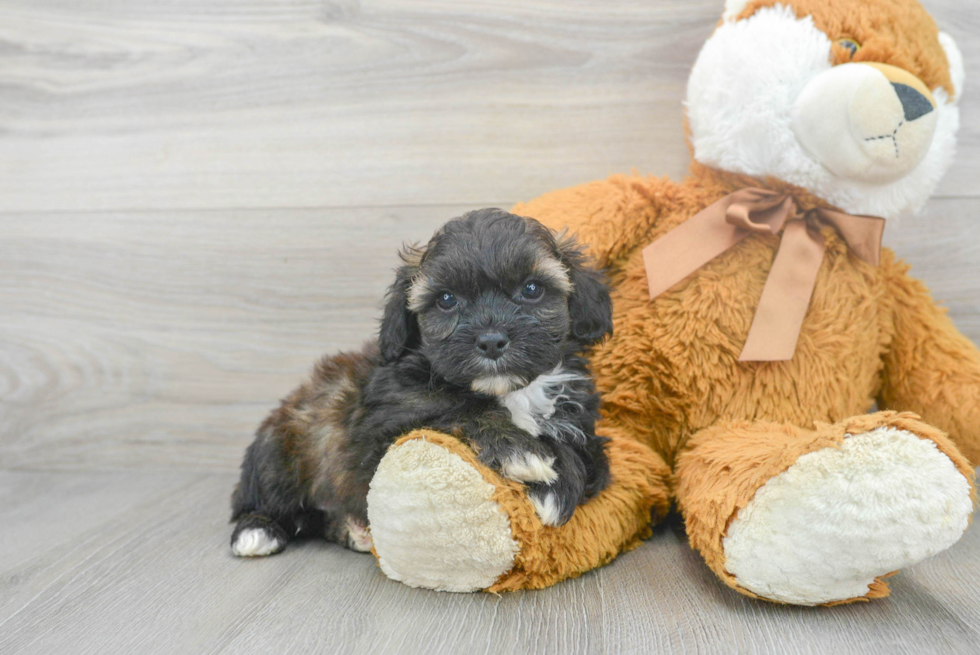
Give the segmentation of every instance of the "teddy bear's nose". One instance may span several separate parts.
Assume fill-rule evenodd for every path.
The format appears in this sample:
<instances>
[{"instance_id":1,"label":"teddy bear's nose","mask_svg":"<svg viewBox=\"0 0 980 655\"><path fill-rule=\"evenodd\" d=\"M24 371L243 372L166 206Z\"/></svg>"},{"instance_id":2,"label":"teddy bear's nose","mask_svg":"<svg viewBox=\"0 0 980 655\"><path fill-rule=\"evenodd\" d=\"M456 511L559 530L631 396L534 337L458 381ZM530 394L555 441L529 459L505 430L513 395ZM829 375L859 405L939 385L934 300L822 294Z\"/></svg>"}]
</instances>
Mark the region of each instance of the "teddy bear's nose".
<instances>
[{"instance_id":1,"label":"teddy bear's nose","mask_svg":"<svg viewBox=\"0 0 980 655\"><path fill-rule=\"evenodd\" d=\"M800 144L812 157L838 177L874 184L886 184L902 178L918 165L930 148L938 121L936 100L926 85L911 72L891 65L874 62L854 62L831 67L812 78L796 99L792 112L792 129Z\"/></svg>"},{"instance_id":2,"label":"teddy bear's nose","mask_svg":"<svg viewBox=\"0 0 980 655\"><path fill-rule=\"evenodd\" d=\"M904 117L906 121L913 121L920 117L934 110L931 103L924 95L914 88L908 85L896 82L892 82L892 86L901 103L904 113Z\"/></svg>"}]
</instances>

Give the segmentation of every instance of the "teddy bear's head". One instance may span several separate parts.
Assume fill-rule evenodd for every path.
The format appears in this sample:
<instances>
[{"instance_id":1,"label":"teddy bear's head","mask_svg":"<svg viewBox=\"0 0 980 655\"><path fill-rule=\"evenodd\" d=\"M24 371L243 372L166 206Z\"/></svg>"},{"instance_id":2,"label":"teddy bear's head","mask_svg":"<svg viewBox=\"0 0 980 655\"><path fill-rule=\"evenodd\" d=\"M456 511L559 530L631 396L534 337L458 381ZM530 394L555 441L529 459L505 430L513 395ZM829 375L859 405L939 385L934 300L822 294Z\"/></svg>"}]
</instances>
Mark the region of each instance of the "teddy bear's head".
<instances>
[{"instance_id":1,"label":"teddy bear's head","mask_svg":"<svg viewBox=\"0 0 980 655\"><path fill-rule=\"evenodd\" d=\"M952 37L939 31L929 14L914 0L727 0L723 20L701 50L689 80L686 108L695 160L707 166L746 175L775 177L806 189L848 212L890 218L922 207L952 160L959 117L956 102L962 92L964 77L962 58Z\"/></svg>"}]
</instances>

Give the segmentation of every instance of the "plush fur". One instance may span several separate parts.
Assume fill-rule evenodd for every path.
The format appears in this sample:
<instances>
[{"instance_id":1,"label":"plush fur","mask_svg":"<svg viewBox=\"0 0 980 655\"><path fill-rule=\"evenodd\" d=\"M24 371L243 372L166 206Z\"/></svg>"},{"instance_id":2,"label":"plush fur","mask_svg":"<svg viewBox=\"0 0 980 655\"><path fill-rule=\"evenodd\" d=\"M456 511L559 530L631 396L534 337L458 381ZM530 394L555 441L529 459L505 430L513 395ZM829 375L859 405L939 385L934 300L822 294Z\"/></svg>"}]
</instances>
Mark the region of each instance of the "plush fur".
<instances>
[{"instance_id":1,"label":"plush fur","mask_svg":"<svg viewBox=\"0 0 980 655\"><path fill-rule=\"evenodd\" d=\"M856 258L832 228L823 229L826 250L793 359L779 362L737 361L779 244L778 236L754 234L653 300L649 296L641 249L729 192L752 186L790 194L802 212L820 207L898 215L924 202L943 166L865 191L818 170L813 177L795 177L802 152L789 141L781 115L803 83L792 75L772 75L785 58L813 71L846 62L878 62L897 66L920 80L940 104L958 96L963 81L953 45L914 0L792 0L733 2L705 52L720 44L725 57L703 54L698 63L722 69L695 71L711 84L689 93L687 108L695 157L690 177L679 183L656 177L620 176L546 194L513 210L556 228L570 228L608 272L614 304L614 336L591 351L591 363L604 404L598 431L610 438L610 462L613 482L560 529L539 528L530 502L468 459L499 490L493 499L509 517L519 552L489 590L541 587L600 565L646 532L646 519L662 517L674 501L683 514L690 541L721 581L745 595L798 604L832 604L880 597L889 593L882 572L890 566L906 566L953 543L967 523L975 498L972 463L980 463L980 351L958 331L927 291L886 248L877 267ZM797 493L801 504L818 487L839 498L833 505L811 504L810 526L823 524L820 574L777 570L751 558L753 553L794 557L778 550L779 543L800 543L788 520L767 531L766 512ZM771 132L738 123L752 119L737 101L725 104L733 119L717 126L710 123L718 109L700 106L722 97L737 99L743 85L769 85L759 95L772 101ZM878 539L872 525L846 518L855 509L905 524L901 534ZM938 132L920 167L948 156L954 126ZM894 495L897 483L934 508L925 519ZM852 436L861 447L839 458L833 452ZM445 447L465 459L465 446L445 437ZM828 479L814 482L812 461L820 462ZM767 24L768 40L753 40L755 27ZM848 38L861 45L854 53L842 45ZM793 54L821 52L821 62ZM780 28L801 42L785 43ZM606 511L614 520L596 521Z\"/></svg>"},{"instance_id":2,"label":"plush fur","mask_svg":"<svg viewBox=\"0 0 980 655\"><path fill-rule=\"evenodd\" d=\"M830 14L832 2L822 2L817 16L785 5L763 6L743 20L723 22L702 49L691 75L686 103L692 143L696 160L714 168L755 176L772 176L805 189L848 213L880 216L889 219L918 210L929 197L952 161L959 122L958 108L951 99L951 76L934 72L935 62L944 60L944 50L935 36L930 47L920 47L921 63L912 59L911 73L929 76L924 80L936 98L937 126L928 151L911 172L883 185L836 175L805 149L793 129L793 105L811 81L835 66L864 61L896 62L897 57L866 58L880 43L864 26L859 13L834 22L838 33L865 41L855 55L844 60L835 43L821 27L820 16ZM813 109L816 114L828 120L830 97ZM840 140L847 132L846 128L832 132ZM739 84L726 83L738 78ZM908 36L900 32L894 38Z\"/></svg>"},{"instance_id":3,"label":"plush fur","mask_svg":"<svg viewBox=\"0 0 980 655\"><path fill-rule=\"evenodd\" d=\"M369 550L367 502L368 487L385 450L405 431L426 427L458 434L479 454L479 461L526 485L548 525L566 524L578 504L604 489L609 477L603 438L594 434L599 401L580 350L606 336L611 328L610 299L602 277L589 266L573 240L559 239L537 222L494 209L473 212L445 224L424 249L408 248L387 298L377 343L370 343L360 352L326 357L317 364L311 380L292 393L261 427L243 462L241 480L233 496L233 550L240 555L267 555L282 550L292 537L303 534L323 536L356 550Z\"/></svg>"},{"instance_id":4,"label":"plush fur","mask_svg":"<svg viewBox=\"0 0 980 655\"><path fill-rule=\"evenodd\" d=\"M887 425L844 437L836 446L801 455L787 470L767 480L727 528L723 543L725 570L742 587L766 598L806 605L864 596L878 578L946 549L957 541L967 527L972 508L968 479L958 472L949 456L942 452L934 441L920 438L918 434ZM882 498L869 513L869 498Z\"/></svg>"},{"instance_id":5,"label":"plush fur","mask_svg":"<svg viewBox=\"0 0 980 655\"><path fill-rule=\"evenodd\" d=\"M382 568L389 577L418 587L457 592L485 590L492 593L541 588L611 561L618 553L635 548L650 534L650 506L665 508L671 503L663 482L668 472L650 449L611 428L601 432L611 440L605 447L613 477L609 485L593 499L578 507L567 524L557 528L542 524L522 485L481 464L472 450L458 438L428 430L415 431L400 438L385 456L371 486L368 504L375 550Z\"/></svg>"}]
</instances>

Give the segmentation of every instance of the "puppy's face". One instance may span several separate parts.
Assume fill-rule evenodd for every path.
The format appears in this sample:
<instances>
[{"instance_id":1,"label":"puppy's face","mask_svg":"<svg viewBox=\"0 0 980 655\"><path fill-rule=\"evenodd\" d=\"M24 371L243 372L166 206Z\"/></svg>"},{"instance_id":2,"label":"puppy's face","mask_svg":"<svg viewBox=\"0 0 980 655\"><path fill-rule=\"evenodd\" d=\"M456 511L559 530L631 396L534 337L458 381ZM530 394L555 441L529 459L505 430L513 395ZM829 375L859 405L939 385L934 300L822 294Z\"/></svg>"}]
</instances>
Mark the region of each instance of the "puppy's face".
<instances>
[{"instance_id":1,"label":"puppy's face","mask_svg":"<svg viewBox=\"0 0 980 655\"><path fill-rule=\"evenodd\" d=\"M600 275L584 265L584 257L570 241L560 242L540 223L495 209L472 212L447 223L423 250L410 251L389 296L380 336L382 354L389 361L412 349L424 355L437 375L453 383L487 394L502 394L523 386L561 363L563 349L570 340L591 344L612 330L609 295Z\"/></svg>"}]
</instances>

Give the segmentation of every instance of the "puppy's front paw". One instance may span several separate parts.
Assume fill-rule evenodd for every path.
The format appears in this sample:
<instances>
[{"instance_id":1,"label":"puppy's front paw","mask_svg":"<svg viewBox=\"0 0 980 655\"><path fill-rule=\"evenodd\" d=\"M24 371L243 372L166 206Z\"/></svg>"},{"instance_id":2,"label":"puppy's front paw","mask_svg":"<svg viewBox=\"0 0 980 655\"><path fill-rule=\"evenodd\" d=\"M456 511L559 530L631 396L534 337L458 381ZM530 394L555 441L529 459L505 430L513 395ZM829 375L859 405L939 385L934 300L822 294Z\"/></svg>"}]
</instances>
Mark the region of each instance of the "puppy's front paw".
<instances>
[{"instance_id":1,"label":"puppy's front paw","mask_svg":"<svg viewBox=\"0 0 980 655\"><path fill-rule=\"evenodd\" d=\"M551 473L547 479L525 481L528 495L542 523L549 526L559 526L569 522L577 506L585 500L585 491L588 478L588 472L583 461L569 445L558 442L550 444L555 456L549 463L548 469Z\"/></svg>"},{"instance_id":2,"label":"puppy's front paw","mask_svg":"<svg viewBox=\"0 0 980 655\"><path fill-rule=\"evenodd\" d=\"M554 467L556 457L550 456L542 456L534 453L526 452L516 454L502 462L501 470L505 477L522 482L536 482L550 484L559 479Z\"/></svg>"},{"instance_id":3,"label":"puppy's front paw","mask_svg":"<svg viewBox=\"0 0 980 655\"><path fill-rule=\"evenodd\" d=\"M578 459L559 456L555 463L556 471L555 479L549 483L534 482L526 484L528 495L542 523L549 526L559 526L569 522L576 508L584 500L586 472ZM559 449L559 455L563 452Z\"/></svg>"},{"instance_id":4,"label":"puppy's front paw","mask_svg":"<svg viewBox=\"0 0 980 655\"><path fill-rule=\"evenodd\" d=\"M581 495L572 495L559 487L535 484L528 486L528 496L542 524L553 527L563 525L570 520L579 501Z\"/></svg>"},{"instance_id":5,"label":"puppy's front paw","mask_svg":"<svg viewBox=\"0 0 980 655\"><path fill-rule=\"evenodd\" d=\"M498 471L506 477L522 482L553 482L559 476L556 453L545 443L521 430L516 430L512 433L502 433L475 444L479 460L484 464Z\"/></svg>"}]
</instances>

